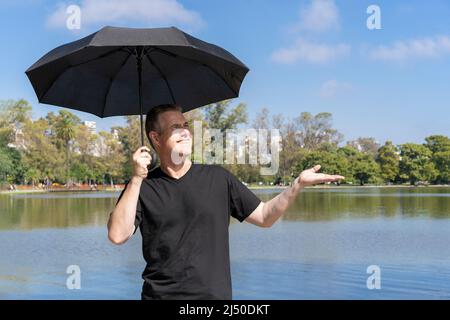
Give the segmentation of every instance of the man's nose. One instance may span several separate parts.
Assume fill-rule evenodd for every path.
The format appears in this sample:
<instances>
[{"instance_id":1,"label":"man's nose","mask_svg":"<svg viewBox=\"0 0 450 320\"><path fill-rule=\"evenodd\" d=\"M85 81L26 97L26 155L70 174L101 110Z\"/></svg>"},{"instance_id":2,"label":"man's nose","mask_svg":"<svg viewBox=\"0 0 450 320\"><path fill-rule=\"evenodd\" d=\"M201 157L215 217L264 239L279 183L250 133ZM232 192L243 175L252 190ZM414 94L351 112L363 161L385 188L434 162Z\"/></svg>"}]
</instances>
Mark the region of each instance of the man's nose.
<instances>
[{"instance_id":1,"label":"man's nose","mask_svg":"<svg viewBox=\"0 0 450 320\"><path fill-rule=\"evenodd\" d=\"M190 135L190 132L188 128L183 128L181 134L182 137L185 138L190 137L191 133Z\"/></svg>"}]
</instances>

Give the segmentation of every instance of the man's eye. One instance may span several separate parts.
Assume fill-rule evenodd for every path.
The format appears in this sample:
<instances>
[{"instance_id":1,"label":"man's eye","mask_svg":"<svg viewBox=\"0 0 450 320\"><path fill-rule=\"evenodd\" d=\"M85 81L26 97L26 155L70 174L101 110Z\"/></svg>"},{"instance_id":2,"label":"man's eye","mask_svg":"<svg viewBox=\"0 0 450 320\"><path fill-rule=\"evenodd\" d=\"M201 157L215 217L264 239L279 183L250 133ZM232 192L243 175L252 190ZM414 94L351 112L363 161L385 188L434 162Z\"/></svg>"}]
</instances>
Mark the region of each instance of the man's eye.
<instances>
[{"instance_id":1,"label":"man's eye","mask_svg":"<svg viewBox=\"0 0 450 320\"><path fill-rule=\"evenodd\" d=\"M190 128L189 124L185 124L181 125L177 124L178 125L173 125L172 127L174 130L179 129L188 129Z\"/></svg>"}]
</instances>

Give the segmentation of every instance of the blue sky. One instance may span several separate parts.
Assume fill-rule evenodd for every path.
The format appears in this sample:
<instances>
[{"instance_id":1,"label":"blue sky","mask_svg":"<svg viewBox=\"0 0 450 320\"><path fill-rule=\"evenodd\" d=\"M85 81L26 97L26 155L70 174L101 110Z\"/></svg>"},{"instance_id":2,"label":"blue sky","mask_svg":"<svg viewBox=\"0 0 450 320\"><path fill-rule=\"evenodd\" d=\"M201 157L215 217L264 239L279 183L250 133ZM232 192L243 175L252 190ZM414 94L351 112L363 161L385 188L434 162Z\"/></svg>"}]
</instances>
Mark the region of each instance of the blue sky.
<instances>
[{"instance_id":1,"label":"blue sky","mask_svg":"<svg viewBox=\"0 0 450 320\"><path fill-rule=\"evenodd\" d=\"M332 112L334 127L344 134L345 141L362 136L371 136L382 142L390 140L398 144L408 142L422 143L425 136L433 134L450 134L450 0L398 0L394 1L338 0L277 1L273 0L175 0L76 0L62 1L40 0L0 0L0 35L2 46L0 53L0 100L26 98L33 106L34 119L51 111L56 112L61 108L39 104L24 72L31 64L52 48L94 32L105 25L137 27L176 26L203 40L222 46L238 57L251 69L242 86L240 96L233 103L246 102L251 120L261 107L267 107L272 114L281 113L288 117L295 117L305 110L314 114L323 111ZM81 30L67 30L65 22L68 16L64 11L71 3L81 7ZM83 112L74 112L83 120L94 120L100 130L109 130L110 126L123 124L122 117L100 118ZM381 30L369 30L366 25L368 5L377 4L381 11Z\"/></svg>"}]
</instances>

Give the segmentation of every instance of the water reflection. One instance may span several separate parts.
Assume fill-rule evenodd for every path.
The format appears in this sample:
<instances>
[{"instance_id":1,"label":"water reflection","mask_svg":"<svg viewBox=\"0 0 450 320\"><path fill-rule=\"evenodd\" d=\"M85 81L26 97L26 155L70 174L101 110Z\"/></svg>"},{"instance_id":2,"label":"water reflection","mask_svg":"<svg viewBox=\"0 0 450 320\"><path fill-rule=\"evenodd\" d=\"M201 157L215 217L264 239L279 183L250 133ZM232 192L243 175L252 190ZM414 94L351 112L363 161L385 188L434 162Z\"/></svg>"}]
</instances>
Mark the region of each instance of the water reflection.
<instances>
[{"instance_id":1,"label":"water reflection","mask_svg":"<svg viewBox=\"0 0 450 320\"><path fill-rule=\"evenodd\" d=\"M87 194L67 193L55 195L56 194L29 194L7 195L0 195L0 229L19 229L28 230L38 228L62 228L92 225L98 226L106 223L110 210L114 207L118 193Z\"/></svg>"},{"instance_id":2,"label":"water reflection","mask_svg":"<svg viewBox=\"0 0 450 320\"><path fill-rule=\"evenodd\" d=\"M410 188L394 188L351 188L305 189L299 196L283 217L286 221L326 221L347 218L398 217L413 217L446 218L450 217L450 187ZM64 228L90 225L95 226L105 225L110 211L114 208L119 192L96 192L94 193L53 193L0 195L0 230L15 229L28 230L38 228ZM281 190L253 190L265 202L277 195Z\"/></svg>"},{"instance_id":3,"label":"water reflection","mask_svg":"<svg viewBox=\"0 0 450 320\"><path fill-rule=\"evenodd\" d=\"M391 188L345 188L323 189L306 189L298 196L296 200L283 217L284 220L292 221L296 220L301 221L311 221L332 220L344 218L383 217L405 216L412 217L423 216L433 218L446 218L450 217L450 187L436 187L428 188L426 191L422 188ZM264 201L270 200L274 195L273 193L263 193L258 195Z\"/></svg>"}]
</instances>

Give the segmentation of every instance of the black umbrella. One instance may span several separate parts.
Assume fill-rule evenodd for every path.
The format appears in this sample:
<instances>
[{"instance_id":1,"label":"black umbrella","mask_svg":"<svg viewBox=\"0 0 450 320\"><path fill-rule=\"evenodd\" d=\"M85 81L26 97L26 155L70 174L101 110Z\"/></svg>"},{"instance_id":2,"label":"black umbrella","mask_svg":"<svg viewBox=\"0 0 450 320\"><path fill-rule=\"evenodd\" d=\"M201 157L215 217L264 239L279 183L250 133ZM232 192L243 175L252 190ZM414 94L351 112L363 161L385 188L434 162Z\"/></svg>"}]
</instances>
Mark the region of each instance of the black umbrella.
<instances>
[{"instance_id":1,"label":"black umbrella","mask_svg":"<svg viewBox=\"0 0 450 320\"><path fill-rule=\"evenodd\" d=\"M183 112L212 103L238 96L241 84L249 69L229 52L217 46L198 39L174 27L168 28L139 29L129 28L104 27L99 31L79 40L58 47L49 52L30 67L26 73L37 95L39 102L78 110L91 113L101 117L128 115L140 115L141 127L141 145L144 145L143 115L153 107L162 104L178 104L183 108Z\"/></svg>"}]
</instances>

